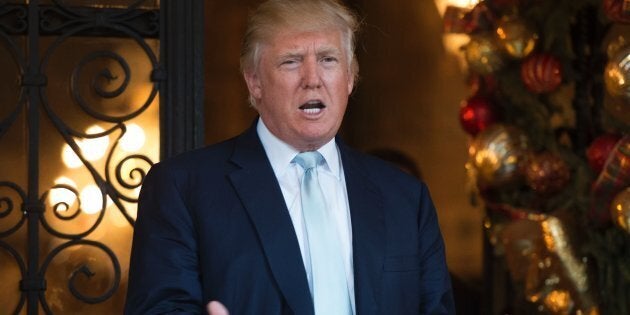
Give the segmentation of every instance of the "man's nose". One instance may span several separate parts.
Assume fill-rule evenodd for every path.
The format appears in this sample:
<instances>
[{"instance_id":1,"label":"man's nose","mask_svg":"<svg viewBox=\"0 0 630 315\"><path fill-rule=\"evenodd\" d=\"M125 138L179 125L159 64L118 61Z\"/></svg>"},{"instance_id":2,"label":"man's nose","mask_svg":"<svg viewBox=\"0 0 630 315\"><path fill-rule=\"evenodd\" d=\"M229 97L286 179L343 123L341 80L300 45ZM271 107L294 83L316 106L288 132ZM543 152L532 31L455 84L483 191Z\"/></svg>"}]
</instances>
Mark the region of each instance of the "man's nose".
<instances>
[{"instance_id":1,"label":"man's nose","mask_svg":"<svg viewBox=\"0 0 630 315\"><path fill-rule=\"evenodd\" d=\"M302 87L306 89L310 89L317 88L321 87L321 79L318 67L317 61L313 58L309 58L304 62L302 70L303 71L302 76Z\"/></svg>"}]
</instances>

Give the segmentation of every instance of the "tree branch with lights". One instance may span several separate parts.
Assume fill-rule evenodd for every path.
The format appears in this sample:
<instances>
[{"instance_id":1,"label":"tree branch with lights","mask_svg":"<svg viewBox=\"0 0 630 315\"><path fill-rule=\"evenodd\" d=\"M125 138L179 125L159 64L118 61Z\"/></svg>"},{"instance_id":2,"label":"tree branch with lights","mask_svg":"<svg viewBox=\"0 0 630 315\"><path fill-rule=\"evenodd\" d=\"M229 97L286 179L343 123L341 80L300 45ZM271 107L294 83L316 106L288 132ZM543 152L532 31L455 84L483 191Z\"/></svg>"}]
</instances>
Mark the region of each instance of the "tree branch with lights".
<instances>
[{"instance_id":1,"label":"tree branch with lights","mask_svg":"<svg viewBox=\"0 0 630 315\"><path fill-rule=\"evenodd\" d=\"M444 33L467 34L470 41L461 48L468 69L471 94L462 104L459 117L463 128L470 136L468 171L476 197L480 197L488 213L487 232L496 252L504 256L511 276L525 304L522 308L552 314L630 314L630 0L485 0L471 7L448 6L444 14Z\"/></svg>"}]
</instances>

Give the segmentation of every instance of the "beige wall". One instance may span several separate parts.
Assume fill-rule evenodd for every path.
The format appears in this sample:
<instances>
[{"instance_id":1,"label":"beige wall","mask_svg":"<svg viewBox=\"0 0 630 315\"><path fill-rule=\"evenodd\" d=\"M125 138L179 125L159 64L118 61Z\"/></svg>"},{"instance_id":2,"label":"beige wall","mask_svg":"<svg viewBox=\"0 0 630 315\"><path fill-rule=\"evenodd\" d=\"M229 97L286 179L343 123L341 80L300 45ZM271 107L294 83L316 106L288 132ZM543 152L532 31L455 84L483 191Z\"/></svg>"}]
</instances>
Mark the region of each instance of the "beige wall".
<instances>
[{"instance_id":1,"label":"beige wall","mask_svg":"<svg viewBox=\"0 0 630 315\"><path fill-rule=\"evenodd\" d=\"M256 0L244 0L232 1L212 0L205 2L205 47L206 57L204 61L205 65L205 129L206 143L213 143L237 135L244 129L250 126L256 116L255 111L248 106L246 86L241 78L239 70L239 61L240 47L248 12L255 4L261 2Z\"/></svg>"},{"instance_id":2,"label":"beige wall","mask_svg":"<svg viewBox=\"0 0 630 315\"><path fill-rule=\"evenodd\" d=\"M345 141L362 150L386 147L398 149L410 155L420 167L434 198L447 247L447 258L451 270L464 278L472 279L479 278L481 273L481 227L482 211L468 204L464 166L468 140L459 125L458 118L459 101L468 93L464 83L465 77L459 70L455 59L446 55L442 46L439 15L432 1L410 1L404 0L366 1L354 3L365 21L358 45L361 80L351 100L342 131ZM247 106L245 87L238 73L238 58L240 42L248 9L259 1L214 1L207 2L206 13L206 143L213 143L237 134L250 125L256 113Z\"/></svg>"}]
</instances>

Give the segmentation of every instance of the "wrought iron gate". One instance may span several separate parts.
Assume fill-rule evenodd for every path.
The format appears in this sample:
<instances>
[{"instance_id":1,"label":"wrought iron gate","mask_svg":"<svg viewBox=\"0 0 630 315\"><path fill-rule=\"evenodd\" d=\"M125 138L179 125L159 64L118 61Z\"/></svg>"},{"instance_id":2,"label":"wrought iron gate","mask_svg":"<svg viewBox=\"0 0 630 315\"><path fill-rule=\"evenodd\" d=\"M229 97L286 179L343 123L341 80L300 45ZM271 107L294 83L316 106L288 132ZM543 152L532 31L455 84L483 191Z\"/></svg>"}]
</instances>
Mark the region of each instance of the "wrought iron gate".
<instances>
[{"instance_id":1,"label":"wrought iron gate","mask_svg":"<svg viewBox=\"0 0 630 315\"><path fill-rule=\"evenodd\" d=\"M119 0L101 1L79 0L17 0L0 2L0 280L0 314L76 313L107 314L121 313L126 287L126 271L138 190L146 173L155 161L200 145L202 137L202 17L203 0Z\"/></svg>"}]
</instances>

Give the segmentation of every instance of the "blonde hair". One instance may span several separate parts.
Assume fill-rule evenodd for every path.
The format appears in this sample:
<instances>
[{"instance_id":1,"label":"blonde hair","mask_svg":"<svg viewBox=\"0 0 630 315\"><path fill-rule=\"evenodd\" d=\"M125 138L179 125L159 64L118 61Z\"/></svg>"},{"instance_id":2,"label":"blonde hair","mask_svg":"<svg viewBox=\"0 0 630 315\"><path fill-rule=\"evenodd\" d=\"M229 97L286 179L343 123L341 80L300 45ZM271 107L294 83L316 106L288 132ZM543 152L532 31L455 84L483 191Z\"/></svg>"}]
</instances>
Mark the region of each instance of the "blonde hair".
<instances>
[{"instance_id":1,"label":"blonde hair","mask_svg":"<svg viewBox=\"0 0 630 315\"><path fill-rule=\"evenodd\" d=\"M242 73L255 71L259 63L261 45L271 40L273 36L283 29L289 29L299 31L319 31L334 28L339 29L342 33L342 39L350 69L348 69L355 80L358 74L358 63L355 56L355 33L358 29L358 22L353 12L335 0L270 0L261 4L250 17L248 23L242 47L240 62Z\"/></svg>"}]
</instances>

